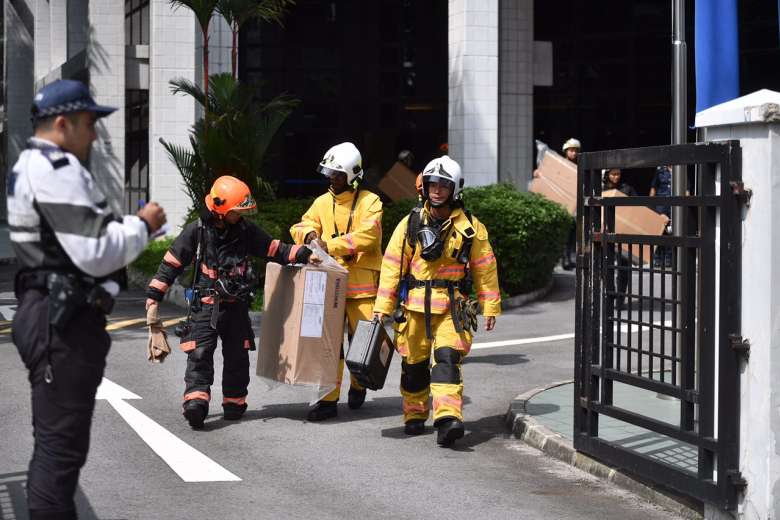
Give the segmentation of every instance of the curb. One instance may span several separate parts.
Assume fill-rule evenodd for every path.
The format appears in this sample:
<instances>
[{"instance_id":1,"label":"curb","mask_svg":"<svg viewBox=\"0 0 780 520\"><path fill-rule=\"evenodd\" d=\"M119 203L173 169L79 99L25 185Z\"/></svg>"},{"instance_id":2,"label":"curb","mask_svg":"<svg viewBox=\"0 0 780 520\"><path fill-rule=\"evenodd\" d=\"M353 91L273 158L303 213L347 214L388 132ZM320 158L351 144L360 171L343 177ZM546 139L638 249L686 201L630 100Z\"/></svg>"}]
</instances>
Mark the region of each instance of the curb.
<instances>
[{"instance_id":1,"label":"curb","mask_svg":"<svg viewBox=\"0 0 780 520\"><path fill-rule=\"evenodd\" d=\"M527 414L526 407L531 398L544 391L573 382L572 380L550 383L547 387L536 388L517 396L510 404L505 417L505 423L515 437L550 456L605 481L613 484L673 513L690 520L702 520L705 516L692 504L688 505L673 497L616 469L575 450L572 441L541 424L532 416Z\"/></svg>"},{"instance_id":2,"label":"curb","mask_svg":"<svg viewBox=\"0 0 780 520\"><path fill-rule=\"evenodd\" d=\"M539 289L502 300L501 305L503 309L512 309L521 307L527 304L543 298L550 293L554 286L554 278L551 278L547 285Z\"/></svg>"}]
</instances>

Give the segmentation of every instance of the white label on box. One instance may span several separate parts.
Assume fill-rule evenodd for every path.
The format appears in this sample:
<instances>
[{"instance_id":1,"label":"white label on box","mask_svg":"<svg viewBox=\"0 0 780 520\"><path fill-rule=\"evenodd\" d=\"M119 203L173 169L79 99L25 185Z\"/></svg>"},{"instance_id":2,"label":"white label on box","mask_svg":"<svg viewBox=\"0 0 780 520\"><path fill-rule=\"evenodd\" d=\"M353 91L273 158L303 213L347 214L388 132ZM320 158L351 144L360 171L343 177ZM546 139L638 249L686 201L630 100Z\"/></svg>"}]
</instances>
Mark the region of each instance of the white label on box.
<instances>
[{"instance_id":1,"label":"white label on box","mask_svg":"<svg viewBox=\"0 0 780 520\"><path fill-rule=\"evenodd\" d=\"M301 331L300 335L303 337L308 337L317 338L322 337L323 324L324 320L324 305L310 304L303 304L303 310L301 320Z\"/></svg>"},{"instance_id":2,"label":"white label on box","mask_svg":"<svg viewBox=\"0 0 780 520\"><path fill-rule=\"evenodd\" d=\"M309 304L324 305L327 282L327 273L320 271L307 271L306 273L304 291L304 304Z\"/></svg>"},{"instance_id":3,"label":"white label on box","mask_svg":"<svg viewBox=\"0 0 780 520\"><path fill-rule=\"evenodd\" d=\"M324 312L325 296L327 284L327 273L320 271L306 271L304 290L304 302L301 320L301 337L307 337L318 338L322 336L324 321Z\"/></svg>"},{"instance_id":4,"label":"white label on box","mask_svg":"<svg viewBox=\"0 0 780 520\"><path fill-rule=\"evenodd\" d=\"M384 341L380 349L380 360L383 366L387 366L391 351L387 341Z\"/></svg>"}]
</instances>

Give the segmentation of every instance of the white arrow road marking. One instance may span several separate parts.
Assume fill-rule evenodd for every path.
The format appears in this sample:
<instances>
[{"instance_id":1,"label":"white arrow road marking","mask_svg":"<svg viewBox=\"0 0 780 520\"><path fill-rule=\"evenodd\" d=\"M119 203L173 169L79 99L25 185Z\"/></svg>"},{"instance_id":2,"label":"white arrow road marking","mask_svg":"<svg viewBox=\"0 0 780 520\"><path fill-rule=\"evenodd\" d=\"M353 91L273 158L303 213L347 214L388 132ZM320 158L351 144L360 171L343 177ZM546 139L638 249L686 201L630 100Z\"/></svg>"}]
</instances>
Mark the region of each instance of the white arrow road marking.
<instances>
[{"instance_id":1,"label":"white arrow road marking","mask_svg":"<svg viewBox=\"0 0 780 520\"><path fill-rule=\"evenodd\" d=\"M480 342L472 344L471 350L523 345L530 344L551 342L575 339L575 333L564 334L518 339L489 342ZM639 330L639 325L631 325L630 327L626 324L621 324L620 331L623 334L631 333L636 334ZM664 322L664 327L672 327L672 321L668 320ZM652 324L659 325L663 322L657 321ZM643 326L643 329L647 329L647 326ZM618 327L616 323L615 331Z\"/></svg>"},{"instance_id":2,"label":"white arrow road marking","mask_svg":"<svg viewBox=\"0 0 780 520\"><path fill-rule=\"evenodd\" d=\"M14 317L16 311L17 305L0 305L0 314L5 320L12 321Z\"/></svg>"},{"instance_id":3,"label":"white arrow road marking","mask_svg":"<svg viewBox=\"0 0 780 520\"><path fill-rule=\"evenodd\" d=\"M104 377L98 389L96 398L106 400L133 429L141 438L184 482L194 482L241 481L242 479L227 470L171 433L124 400L142 398Z\"/></svg>"}]
</instances>

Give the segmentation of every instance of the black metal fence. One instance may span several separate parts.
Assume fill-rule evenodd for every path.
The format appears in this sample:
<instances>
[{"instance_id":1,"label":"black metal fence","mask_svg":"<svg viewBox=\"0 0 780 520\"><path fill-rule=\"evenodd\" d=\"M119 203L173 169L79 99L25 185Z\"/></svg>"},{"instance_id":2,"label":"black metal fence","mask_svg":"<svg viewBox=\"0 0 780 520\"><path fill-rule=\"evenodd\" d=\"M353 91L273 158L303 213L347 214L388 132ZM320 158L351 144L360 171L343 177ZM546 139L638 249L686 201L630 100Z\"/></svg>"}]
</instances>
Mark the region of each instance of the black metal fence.
<instances>
[{"instance_id":1,"label":"black metal fence","mask_svg":"<svg viewBox=\"0 0 780 520\"><path fill-rule=\"evenodd\" d=\"M574 425L574 448L626 471L724 508L733 509L745 482L738 470L739 398L739 356L746 352L740 336L741 191L741 152L738 141L722 143L703 143L585 153L579 159L577 215L578 240ZM644 168L668 165L696 165L696 192L682 197L602 197L602 168ZM620 208L643 206L652 208L659 204L682 208L681 232L674 235L634 235L617 233ZM660 445L659 450L647 450L648 443L624 442L600 434L600 419L620 423L635 431L647 432L642 438ZM671 401L675 411L673 419L653 415L653 402L661 397ZM670 249L671 262L646 261L654 247ZM614 402L617 388L630 390L623 402ZM687 463L680 463L681 454L687 454Z\"/></svg>"}]
</instances>

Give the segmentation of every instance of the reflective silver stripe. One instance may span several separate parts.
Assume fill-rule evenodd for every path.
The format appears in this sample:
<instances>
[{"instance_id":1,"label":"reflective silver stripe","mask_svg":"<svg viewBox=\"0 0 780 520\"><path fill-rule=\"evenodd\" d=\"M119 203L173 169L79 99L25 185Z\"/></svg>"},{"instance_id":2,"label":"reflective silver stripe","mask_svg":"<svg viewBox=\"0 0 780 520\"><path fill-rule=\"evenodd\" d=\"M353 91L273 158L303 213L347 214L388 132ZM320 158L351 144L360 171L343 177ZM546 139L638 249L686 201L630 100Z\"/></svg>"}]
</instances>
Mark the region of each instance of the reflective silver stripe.
<instances>
[{"instance_id":1,"label":"reflective silver stripe","mask_svg":"<svg viewBox=\"0 0 780 520\"><path fill-rule=\"evenodd\" d=\"M10 226L33 227L33 226L37 227L40 223L39 215L36 213L23 213L9 212L8 217L8 223Z\"/></svg>"},{"instance_id":2,"label":"reflective silver stripe","mask_svg":"<svg viewBox=\"0 0 780 520\"><path fill-rule=\"evenodd\" d=\"M38 201L38 206L46 220L55 232L79 235L90 238L96 238L104 235L108 224L116 220L112 214L87 206L62 203L51 203Z\"/></svg>"},{"instance_id":3,"label":"reflective silver stripe","mask_svg":"<svg viewBox=\"0 0 780 520\"><path fill-rule=\"evenodd\" d=\"M20 243L25 242L30 242L41 241L41 236L40 232L10 232L9 235L11 241Z\"/></svg>"}]
</instances>

